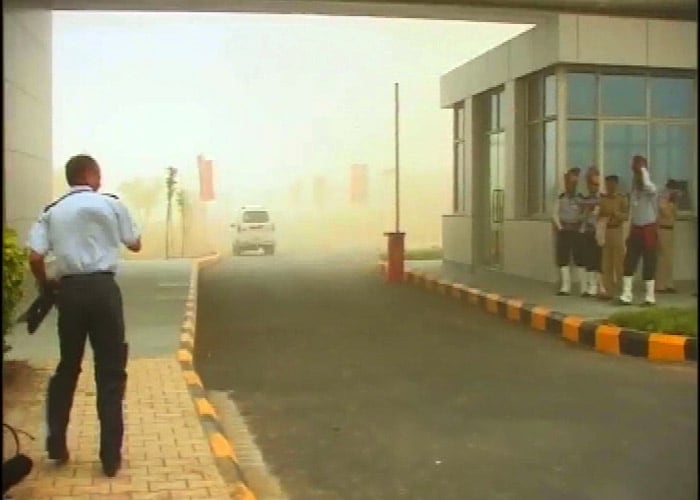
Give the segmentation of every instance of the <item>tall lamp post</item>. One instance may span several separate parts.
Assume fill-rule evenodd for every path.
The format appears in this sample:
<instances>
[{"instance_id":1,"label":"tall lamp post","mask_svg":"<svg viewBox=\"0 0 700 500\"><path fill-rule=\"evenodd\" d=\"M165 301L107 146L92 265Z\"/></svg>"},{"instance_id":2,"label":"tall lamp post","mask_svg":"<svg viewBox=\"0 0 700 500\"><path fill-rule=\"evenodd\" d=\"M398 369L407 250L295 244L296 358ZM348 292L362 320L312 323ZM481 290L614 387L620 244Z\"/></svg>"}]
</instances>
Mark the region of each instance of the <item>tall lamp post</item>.
<instances>
[{"instance_id":1,"label":"tall lamp post","mask_svg":"<svg viewBox=\"0 0 700 500\"><path fill-rule=\"evenodd\" d=\"M405 233L400 231L400 207L399 144L399 84L395 82L394 87L395 113L395 224L393 232L386 232L388 248L387 250L388 262L386 276L386 281L390 283L397 283L403 281L404 267L404 243Z\"/></svg>"}]
</instances>

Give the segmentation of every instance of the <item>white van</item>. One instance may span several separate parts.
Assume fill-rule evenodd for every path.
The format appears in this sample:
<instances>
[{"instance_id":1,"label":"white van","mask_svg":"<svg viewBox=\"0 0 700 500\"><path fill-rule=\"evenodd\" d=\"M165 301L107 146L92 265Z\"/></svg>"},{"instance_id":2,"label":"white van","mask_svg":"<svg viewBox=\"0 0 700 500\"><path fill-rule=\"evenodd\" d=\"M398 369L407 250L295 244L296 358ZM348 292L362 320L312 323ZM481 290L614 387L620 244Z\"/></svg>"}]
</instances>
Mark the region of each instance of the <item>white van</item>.
<instances>
[{"instance_id":1,"label":"white van","mask_svg":"<svg viewBox=\"0 0 700 500\"><path fill-rule=\"evenodd\" d=\"M275 251L275 229L274 225L271 221L269 212L265 207L250 205L241 208L236 217L235 221L231 226L235 231L232 251L234 255L240 255L243 251L252 250L258 250L262 249L266 255L273 255Z\"/></svg>"}]
</instances>

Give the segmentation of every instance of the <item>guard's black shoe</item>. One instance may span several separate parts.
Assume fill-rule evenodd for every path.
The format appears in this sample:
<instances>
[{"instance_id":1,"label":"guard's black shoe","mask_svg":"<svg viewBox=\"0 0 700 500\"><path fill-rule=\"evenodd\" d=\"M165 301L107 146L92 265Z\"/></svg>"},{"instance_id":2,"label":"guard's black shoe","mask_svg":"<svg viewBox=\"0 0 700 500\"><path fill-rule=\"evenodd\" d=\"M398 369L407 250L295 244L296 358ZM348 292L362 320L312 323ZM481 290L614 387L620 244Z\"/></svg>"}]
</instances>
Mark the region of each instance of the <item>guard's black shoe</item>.
<instances>
[{"instance_id":1,"label":"guard's black shoe","mask_svg":"<svg viewBox=\"0 0 700 500\"><path fill-rule=\"evenodd\" d=\"M108 477L115 477L117 473L121 467L121 458L118 458L114 460L107 460L102 462L102 466L104 474Z\"/></svg>"},{"instance_id":2,"label":"guard's black shoe","mask_svg":"<svg viewBox=\"0 0 700 500\"><path fill-rule=\"evenodd\" d=\"M63 465L69 461L70 456L67 448L65 444L57 445L52 439L48 438L46 443L46 447L48 454L48 458L55 461L56 465Z\"/></svg>"},{"instance_id":3,"label":"guard's black shoe","mask_svg":"<svg viewBox=\"0 0 700 500\"><path fill-rule=\"evenodd\" d=\"M556 295L559 296L569 296L570 294L570 292L562 291L558 291Z\"/></svg>"}]
</instances>

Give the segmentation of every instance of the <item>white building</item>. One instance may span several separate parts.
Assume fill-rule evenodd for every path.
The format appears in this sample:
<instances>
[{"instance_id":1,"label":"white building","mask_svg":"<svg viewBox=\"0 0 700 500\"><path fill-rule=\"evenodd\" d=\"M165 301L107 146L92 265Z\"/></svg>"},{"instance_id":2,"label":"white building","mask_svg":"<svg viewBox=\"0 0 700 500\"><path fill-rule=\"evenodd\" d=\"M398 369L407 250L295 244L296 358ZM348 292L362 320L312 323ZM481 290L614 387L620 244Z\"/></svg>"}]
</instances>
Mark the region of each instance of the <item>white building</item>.
<instances>
[{"instance_id":1,"label":"white building","mask_svg":"<svg viewBox=\"0 0 700 500\"><path fill-rule=\"evenodd\" d=\"M697 263L697 117L696 112L697 78L696 22L561 14L447 73L441 80L441 107L454 110L454 188L452 213L442 217L444 260L469 268L492 267L507 273L547 281L556 280L551 210L553 200L562 189L564 172L572 167L598 166L603 175L619 174L623 189L630 188L630 158L637 153L648 157L652 179L661 187L669 177L683 181L687 187L675 233L675 277L679 280L695 280Z\"/></svg>"}]
</instances>

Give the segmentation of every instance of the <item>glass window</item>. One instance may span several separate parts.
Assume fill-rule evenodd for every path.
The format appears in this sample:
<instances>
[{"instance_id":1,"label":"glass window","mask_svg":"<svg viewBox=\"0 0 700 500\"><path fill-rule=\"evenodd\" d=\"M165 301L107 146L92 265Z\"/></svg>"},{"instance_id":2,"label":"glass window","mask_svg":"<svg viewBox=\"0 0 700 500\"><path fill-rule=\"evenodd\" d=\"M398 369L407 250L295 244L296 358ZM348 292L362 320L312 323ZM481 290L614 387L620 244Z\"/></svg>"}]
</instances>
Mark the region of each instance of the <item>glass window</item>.
<instances>
[{"instance_id":1,"label":"glass window","mask_svg":"<svg viewBox=\"0 0 700 500\"><path fill-rule=\"evenodd\" d=\"M603 175L618 175L620 179L620 192L629 192L631 187L631 160L634 155L646 156L647 146L647 124L611 123L603 124ZM650 162L650 172L654 168Z\"/></svg>"},{"instance_id":2,"label":"glass window","mask_svg":"<svg viewBox=\"0 0 700 500\"><path fill-rule=\"evenodd\" d=\"M269 222L269 216L267 212L263 211L247 211L243 212L242 223L265 223Z\"/></svg>"},{"instance_id":3,"label":"glass window","mask_svg":"<svg viewBox=\"0 0 700 500\"><path fill-rule=\"evenodd\" d=\"M608 116L629 117L646 116L646 77L631 75L602 75L600 79L601 83L601 110L602 114Z\"/></svg>"},{"instance_id":4,"label":"glass window","mask_svg":"<svg viewBox=\"0 0 700 500\"><path fill-rule=\"evenodd\" d=\"M583 171L588 167L597 163L596 156L596 124L595 120L568 120L567 127L567 168L578 167Z\"/></svg>"},{"instance_id":5,"label":"glass window","mask_svg":"<svg viewBox=\"0 0 700 500\"><path fill-rule=\"evenodd\" d=\"M695 132L691 125L678 125L656 124L651 126L650 145L650 174L657 187L662 188L670 178L680 182L683 193L679 201L679 208L685 210L691 210L690 184L695 171L693 159L693 152Z\"/></svg>"},{"instance_id":6,"label":"glass window","mask_svg":"<svg viewBox=\"0 0 700 500\"><path fill-rule=\"evenodd\" d=\"M490 123L489 130L492 131L497 130L499 126L499 93L495 93L490 95L489 99L490 105Z\"/></svg>"},{"instance_id":7,"label":"glass window","mask_svg":"<svg viewBox=\"0 0 700 500\"><path fill-rule=\"evenodd\" d=\"M580 116L592 116L597 114L597 78L595 74L589 73L569 73L567 76L568 110L569 116L579 115Z\"/></svg>"},{"instance_id":8,"label":"glass window","mask_svg":"<svg viewBox=\"0 0 700 500\"><path fill-rule=\"evenodd\" d=\"M454 132L454 136L455 140L460 140L464 138L464 108L461 106L455 108L454 113L454 125L455 129Z\"/></svg>"},{"instance_id":9,"label":"glass window","mask_svg":"<svg viewBox=\"0 0 700 500\"><path fill-rule=\"evenodd\" d=\"M528 215L538 214L544 212L542 183L543 173L543 123L537 123L528 126L528 159L527 192L527 211Z\"/></svg>"},{"instance_id":10,"label":"glass window","mask_svg":"<svg viewBox=\"0 0 700 500\"><path fill-rule=\"evenodd\" d=\"M538 76L532 76L528 82L528 101L527 110L528 120L531 121L536 120L542 117L543 103L542 94L542 79Z\"/></svg>"},{"instance_id":11,"label":"glass window","mask_svg":"<svg viewBox=\"0 0 700 500\"><path fill-rule=\"evenodd\" d=\"M686 118L693 117L695 111L694 94L694 83L692 79L676 78L651 78L651 114L655 117L680 118Z\"/></svg>"},{"instance_id":12,"label":"glass window","mask_svg":"<svg viewBox=\"0 0 700 500\"><path fill-rule=\"evenodd\" d=\"M545 100L544 105L545 116L551 116L556 114L557 110L557 94L556 75L547 75L544 79Z\"/></svg>"},{"instance_id":13,"label":"glass window","mask_svg":"<svg viewBox=\"0 0 700 500\"><path fill-rule=\"evenodd\" d=\"M544 184L543 188L544 196L544 206L546 211L549 208L550 200L556 193L556 150L557 152L556 143L557 136L556 133L556 121L549 121L544 123Z\"/></svg>"}]
</instances>

